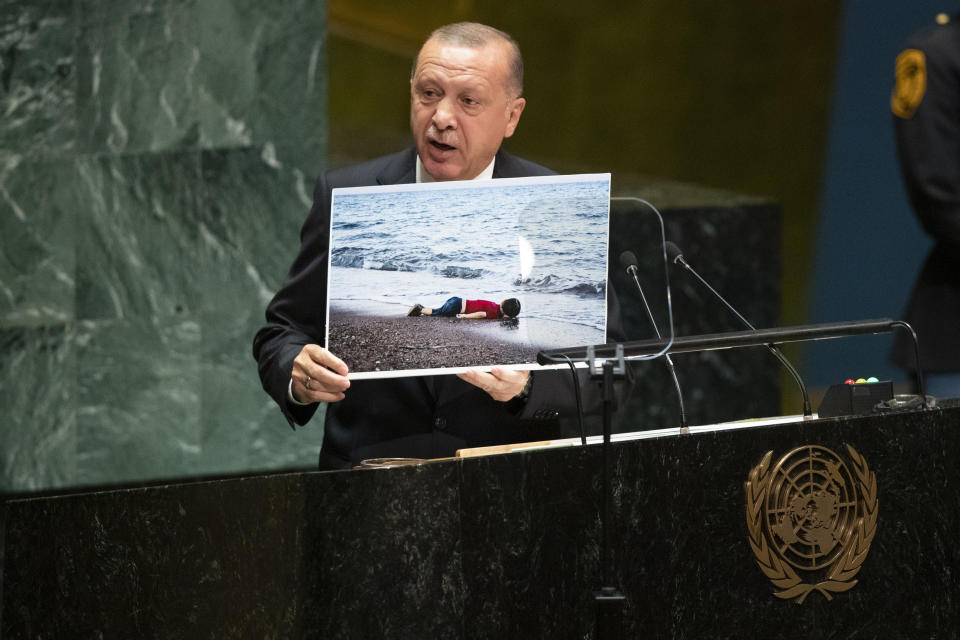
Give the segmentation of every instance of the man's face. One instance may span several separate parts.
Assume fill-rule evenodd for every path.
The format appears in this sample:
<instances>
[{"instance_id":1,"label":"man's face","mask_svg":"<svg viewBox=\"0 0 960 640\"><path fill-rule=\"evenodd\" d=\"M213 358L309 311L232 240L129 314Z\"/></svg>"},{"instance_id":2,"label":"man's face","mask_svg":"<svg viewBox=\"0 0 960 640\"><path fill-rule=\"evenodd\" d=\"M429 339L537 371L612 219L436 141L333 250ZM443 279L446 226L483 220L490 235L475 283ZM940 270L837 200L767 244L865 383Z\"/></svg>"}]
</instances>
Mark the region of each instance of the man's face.
<instances>
[{"instance_id":1,"label":"man's face","mask_svg":"<svg viewBox=\"0 0 960 640\"><path fill-rule=\"evenodd\" d=\"M469 180L480 174L493 159L503 140L513 134L525 104L525 99L514 96L509 88L509 48L506 43L492 42L480 48L472 48L430 40L421 49L411 83L411 128L421 160L427 172L436 180Z\"/></svg>"}]
</instances>

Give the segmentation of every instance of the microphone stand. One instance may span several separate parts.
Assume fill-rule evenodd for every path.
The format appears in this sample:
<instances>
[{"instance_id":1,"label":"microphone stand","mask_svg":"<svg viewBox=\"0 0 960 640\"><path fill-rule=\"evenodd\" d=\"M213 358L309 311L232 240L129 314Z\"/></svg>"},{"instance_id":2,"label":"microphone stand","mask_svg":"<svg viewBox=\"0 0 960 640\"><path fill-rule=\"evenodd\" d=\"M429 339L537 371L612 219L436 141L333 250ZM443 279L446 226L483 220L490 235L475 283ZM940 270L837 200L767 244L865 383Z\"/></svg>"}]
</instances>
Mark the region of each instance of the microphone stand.
<instances>
[{"instance_id":1,"label":"microphone stand","mask_svg":"<svg viewBox=\"0 0 960 640\"><path fill-rule=\"evenodd\" d=\"M612 415L616 407L614 379L626 377L626 367L622 345L617 343L614 357L603 359L602 364L598 365L594 346L587 347L586 354L591 380L599 381L602 389L603 424L601 506L601 531L600 550L601 572L601 589L594 594L594 599L597 604L596 637L603 640L612 639L616 640L622 637L622 610L626 600L624 595L612 583L612 563L610 549L610 504L612 493L610 454L612 426Z\"/></svg>"},{"instance_id":2,"label":"microphone stand","mask_svg":"<svg viewBox=\"0 0 960 640\"><path fill-rule=\"evenodd\" d=\"M918 340L914 329L904 321L883 318L871 320L826 323L777 328L675 337L670 340L653 340L633 341L615 345L617 349L622 349L627 359L658 355L664 350L674 353L681 353L761 346L784 343L829 339L859 335L888 333L897 328L906 330L914 345L916 381L924 409L929 408L925 391ZM584 346L540 351L537 355L537 362L542 365L555 364L562 358L583 362ZM594 347L598 353L612 355L613 345L599 345Z\"/></svg>"},{"instance_id":3,"label":"microphone stand","mask_svg":"<svg viewBox=\"0 0 960 640\"><path fill-rule=\"evenodd\" d=\"M673 381L677 394L679 406L680 434L689 434L689 429L682 392L673 361L669 353L665 353L663 357ZM655 321L652 311L648 303L643 289L638 278L636 265L630 265L627 270L634 282L638 290L649 320L658 340L662 340L662 336Z\"/></svg>"},{"instance_id":4,"label":"microphone stand","mask_svg":"<svg viewBox=\"0 0 960 640\"><path fill-rule=\"evenodd\" d=\"M741 314L686 261L679 249L673 243L667 242L667 249L669 253L676 251L673 262L683 267L711 292L740 323L752 331L757 329ZM792 364L775 344L770 343L764 345L781 363L793 377L801 392L803 403L803 414L805 418L811 418L813 413L808 393L799 373Z\"/></svg>"}]
</instances>

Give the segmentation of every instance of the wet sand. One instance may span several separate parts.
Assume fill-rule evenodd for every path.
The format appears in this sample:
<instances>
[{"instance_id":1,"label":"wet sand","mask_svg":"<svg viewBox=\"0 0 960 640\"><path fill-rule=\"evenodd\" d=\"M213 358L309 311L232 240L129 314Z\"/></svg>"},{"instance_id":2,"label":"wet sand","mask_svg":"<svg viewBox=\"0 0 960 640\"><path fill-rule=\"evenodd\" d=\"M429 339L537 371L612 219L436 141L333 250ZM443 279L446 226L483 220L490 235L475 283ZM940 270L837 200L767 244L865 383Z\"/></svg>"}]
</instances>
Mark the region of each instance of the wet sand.
<instances>
[{"instance_id":1,"label":"wet sand","mask_svg":"<svg viewBox=\"0 0 960 640\"><path fill-rule=\"evenodd\" d=\"M353 372L359 372L479 366L506 364L534 363L539 348L519 340L517 321L482 320L432 317L384 317L339 311L331 314L329 337L330 349L344 360Z\"/></svg>"}]
</instances>

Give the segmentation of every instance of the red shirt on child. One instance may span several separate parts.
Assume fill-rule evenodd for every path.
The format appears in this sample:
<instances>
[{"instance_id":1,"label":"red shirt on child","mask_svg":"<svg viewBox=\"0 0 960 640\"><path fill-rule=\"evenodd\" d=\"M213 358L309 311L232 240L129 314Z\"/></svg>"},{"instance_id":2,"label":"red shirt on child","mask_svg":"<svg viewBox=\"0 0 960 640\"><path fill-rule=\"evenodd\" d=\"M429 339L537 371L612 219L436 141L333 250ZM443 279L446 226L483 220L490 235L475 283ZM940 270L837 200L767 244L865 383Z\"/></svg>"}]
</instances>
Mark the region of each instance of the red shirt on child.
<instances>
[{"instance_id":1,"label":"red shirt on child","mask_svg":"<svg viewBox=\"0 0 960 640\"><path fill-rule=\"evenodd\" d=\"M466 303L464 313L469 314L479 311L484 311L487 319L496 319L499 317L500 305L491 301L481 300L467 300Z\"/></svg>"}]
</instances>

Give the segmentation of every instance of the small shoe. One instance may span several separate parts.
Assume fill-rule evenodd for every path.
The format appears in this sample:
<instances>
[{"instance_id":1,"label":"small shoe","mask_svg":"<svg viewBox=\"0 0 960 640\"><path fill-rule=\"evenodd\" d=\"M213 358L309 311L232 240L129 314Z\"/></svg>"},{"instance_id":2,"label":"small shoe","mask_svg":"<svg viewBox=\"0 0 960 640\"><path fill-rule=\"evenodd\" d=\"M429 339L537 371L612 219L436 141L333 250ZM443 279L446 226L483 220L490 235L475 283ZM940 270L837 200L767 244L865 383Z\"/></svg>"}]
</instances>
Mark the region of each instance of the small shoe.
<instances>
[{"instance_id":1,"label":"small shoe","mask_svg":"<svg viewBox=\"0 0 960 640\"><path fill-rule=\"evenodd\" d=\"M411 308L408 313L408 317L416 317L421 316L421 312L424 306L418 303Z\"/></svg>"}]
</instances>

